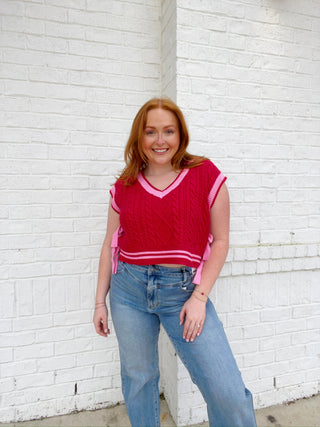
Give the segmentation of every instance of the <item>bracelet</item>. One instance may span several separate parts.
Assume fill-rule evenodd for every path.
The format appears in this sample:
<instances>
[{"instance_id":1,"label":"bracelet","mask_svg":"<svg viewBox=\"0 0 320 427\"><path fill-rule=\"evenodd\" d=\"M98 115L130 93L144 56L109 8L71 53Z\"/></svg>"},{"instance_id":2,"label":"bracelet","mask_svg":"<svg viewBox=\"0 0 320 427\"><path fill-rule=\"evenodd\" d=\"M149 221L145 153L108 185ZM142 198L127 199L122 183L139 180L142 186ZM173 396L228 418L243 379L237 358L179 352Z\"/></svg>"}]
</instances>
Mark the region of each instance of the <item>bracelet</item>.
<instances>
[{"instance_id":1,"label":"bracelet","mask_svg":"<svg viewBox=\"0 0 320 427\"><path fill-rule=\"evenodd\" d=\"M193 294L192 295L192 296L200 301L205 302L207 302L207 299L205 300L201 298L200 299L197 295Z\"/></svg>"},{"instance_id":2,"label":"bracelet","mask_svg":"<svg viewBox=\"0 0 320 427\"><path fill-rule=\"evenodd\" d=\"M105 305L105 302L99 302L94 305L96 306L101 305Z\"/></svg>"},{"instance_id":3,"label":"bracelet","mask_svg":"<svg viewBox=\"0 0 320 427\"><path fill-rule=\"evenodd\" d=\"M201 291L195 288L194 291L195 292L197 292L201 294L202 296L206 296L208 299L208 295Z\"/></svg>"}]
</instances>

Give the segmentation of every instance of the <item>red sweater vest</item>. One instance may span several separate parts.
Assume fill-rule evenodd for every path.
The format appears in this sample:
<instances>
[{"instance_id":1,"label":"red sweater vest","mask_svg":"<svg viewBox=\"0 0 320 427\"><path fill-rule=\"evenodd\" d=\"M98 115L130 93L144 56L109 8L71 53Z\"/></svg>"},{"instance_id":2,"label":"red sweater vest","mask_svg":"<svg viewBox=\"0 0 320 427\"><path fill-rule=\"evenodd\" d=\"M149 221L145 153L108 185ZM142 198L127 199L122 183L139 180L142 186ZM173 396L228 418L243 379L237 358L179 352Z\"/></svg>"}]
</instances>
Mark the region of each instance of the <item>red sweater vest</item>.
<instances>
[{"instance_id":1,"label":"red sweater vest","mask_svg":"<svg viewBox=\"0 0 320 427\"><path fill-rule=\"evenodd\" d=\"M140 265L159 264L179 264L202 269L203 261L208 258L210 251L208 244L212 242L212 237L210 233L210 210L220 189L226 178L210 160L205 160L201 165L190 169L183 169L173 183L164 190L158 190L149 183L142 173L139 173L137 181L131 186L125 186L119 179L111 189L112 207L120 216L120 226L114 236L112 246L121 261L128 263ZM198 283L202 271L198 271L198 278L193 282Z\"/></svg>"}]
</instances>

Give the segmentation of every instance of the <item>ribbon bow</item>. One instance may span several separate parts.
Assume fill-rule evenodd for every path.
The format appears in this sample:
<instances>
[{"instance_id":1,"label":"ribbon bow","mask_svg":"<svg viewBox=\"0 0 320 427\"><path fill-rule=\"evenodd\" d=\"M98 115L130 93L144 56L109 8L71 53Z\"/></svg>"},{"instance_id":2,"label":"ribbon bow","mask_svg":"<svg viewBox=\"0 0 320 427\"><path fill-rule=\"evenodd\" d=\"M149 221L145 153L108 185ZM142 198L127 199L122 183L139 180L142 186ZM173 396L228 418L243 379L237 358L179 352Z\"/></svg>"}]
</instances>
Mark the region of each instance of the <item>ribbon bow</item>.
<instances>
[{"instance_id":1,"label":"ribbon bow","mask_svg":"<svg viewBox=\"0 0 320 427\"><path fill-rule=\"evenodd\" d=\"M118 241L119 237L123 234L123 230L121 226L119 226L113 234L112 239L111 245L112 251L112 273L115 274L117 273L118 264L118 260L120 251L120 246L119 248Z\"/></svg>"},{"instance_id":2,"label":"ribbon bow","mask_svg":"<svg viewBox=\"0 0 320 427\"><path fill-rule=\"evenodd\" d=\"M213 237L211 233L209 233L208 239L205 250L195 276L193 282L194 284L199 285L201 280L202 270L203 270L204 262L209 259L210 254L211 250L211 245L213 241Z\"/></svg>"}]
</instances>

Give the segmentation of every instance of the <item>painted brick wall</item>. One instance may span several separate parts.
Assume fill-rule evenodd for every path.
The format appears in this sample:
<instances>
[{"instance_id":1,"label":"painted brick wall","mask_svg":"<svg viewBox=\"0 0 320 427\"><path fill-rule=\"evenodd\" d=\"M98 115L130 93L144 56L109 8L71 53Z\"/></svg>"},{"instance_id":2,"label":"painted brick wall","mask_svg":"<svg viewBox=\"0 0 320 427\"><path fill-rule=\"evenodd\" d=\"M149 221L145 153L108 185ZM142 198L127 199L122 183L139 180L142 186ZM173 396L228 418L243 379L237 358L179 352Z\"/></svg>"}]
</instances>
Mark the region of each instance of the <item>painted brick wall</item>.
<instances>
[{"instance_id":1,"label":"painted brick wall","mask_svg":"<svg viewBox=\"0 0 320 427\"><path fill-rule=\"evenodd\" d=\"M232 208L231 248L228 259L212 295L248 387L254 392L256 408L312 394L318 392L319 316L319 142L320 7L315 1L239 0L235 1L81 0L0 0L1 28L1 151L0 263L1 399L0 421L11 421L48 416L80 409L92 409L121 401L118 352L114 334L106 342L94 333L91 322L99 252L105 231L108 189L122 165L122 152L133 115L144 101L161 92L175 98L186 114L191 134L191 152L208 155L228 177ZM161 336L163 358L166 350L170 356L170 367L179 381L162 384L176 395L174 414L180 425L199 422L206 418L203 402L165 336Z\"/></svg>"},{"instance_id":2,"label":"painted brick wall","mask_svg":"<svg viewBox=\"0 0 320 427\"><path fill-rule=\"evenodd\" d=\"M177 22L176 9L177 11L176 1L168 0L162 0L161 3L161 64L161 93L169 97L176 102L177 86L176 77L177 55L177 43L176 36Z\"/></svg>"},{"instance_id":3,"label":"painted brick wall","mask_svg":"<svg viewBox=\"0 0 320 427\"><path fill-rule=\"evenodd\" d=\"M1 64L0 68L1 108L1 169L0 176L1 196L0 221L1 235L0 291L1 369L1 398L0 421L22 420L108 405L121 401L117 342L113 334L107 341L95 334L91 321L99 253L105 231L108 195L107 191L122 166L123 150L134 115L142 103L160 91L160 6L157 0L126 1L112 0L55 0L33 1L0 0L1 26Z\"/></svg>"},{"instance_id":4,"label":"painted brick wall","mask_svg":"<svg viewBox=\"0 0 320 427\"><path fill-rule=\"evenodd\" d=\"M319 165L320 32L320 6L318 2L306 1L279 2L266 0L259 2L248 0L233 2L177 0L177 101L186 113L190 130L192 151L209 156L227 176L231 200L231 247L226 265L212 293L212 297L225 328L245 381L253 393L256 407L268 406L319 392L319 316L320 312L319 273ZM207 418L202 397L192 384L181 361L178 370L180 379L177 418L181 424L200 423Z\"/></svg>"},{"instance_id":5,"label":"painted brick wall","mask_svg":"<svg viewBox=\"0 0 320 427\"><path fill-rule=\"evenodd\" d=\"M177 26L176 15L176 1L168 0L162 0L161 5L161 92L176 102L176 65L177 61L176 54L176 30ZM178 420L178 384L177 371L179 362L174 348L168 336L161 327L160 331L159 342L160 384L160 389L164 394L174 420Z\"/></svg>"}]
</instances>

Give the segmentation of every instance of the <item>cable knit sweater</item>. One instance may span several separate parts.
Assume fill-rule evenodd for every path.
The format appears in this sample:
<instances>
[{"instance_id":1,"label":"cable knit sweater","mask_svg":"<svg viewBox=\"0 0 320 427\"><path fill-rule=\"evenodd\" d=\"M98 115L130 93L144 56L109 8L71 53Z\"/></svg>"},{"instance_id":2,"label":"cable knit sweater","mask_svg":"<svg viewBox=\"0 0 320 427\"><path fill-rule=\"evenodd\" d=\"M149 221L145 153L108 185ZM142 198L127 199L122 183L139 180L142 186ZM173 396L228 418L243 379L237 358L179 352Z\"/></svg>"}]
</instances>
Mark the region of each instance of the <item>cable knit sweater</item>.
<instances>
[{"instance_id":1,"label":"cable knit sweater","mask_svg":"<svg viewBox=\"0 0 320 427\"><path fill-rule=\"evenodd\" d=\"M137 181L132 186L126 186L119 179L111 189L112 207L120 216L120 225L113 237L113 271L116 272L117 259L124 262L138 265L161 264L179 264L199 268L194 283L199 282L203 263L208 257L212 240L210 232L210 210L220 189L226 178L210 160L205 160L201 165L190 169L183 169L174 181L164 190L159 190L152 186L140 171Z\"/></svg>"}]
</instances>

